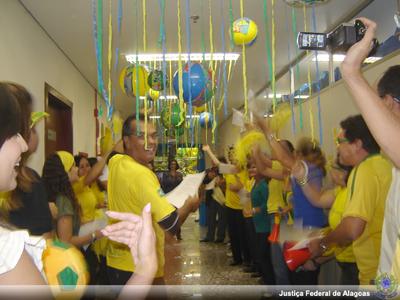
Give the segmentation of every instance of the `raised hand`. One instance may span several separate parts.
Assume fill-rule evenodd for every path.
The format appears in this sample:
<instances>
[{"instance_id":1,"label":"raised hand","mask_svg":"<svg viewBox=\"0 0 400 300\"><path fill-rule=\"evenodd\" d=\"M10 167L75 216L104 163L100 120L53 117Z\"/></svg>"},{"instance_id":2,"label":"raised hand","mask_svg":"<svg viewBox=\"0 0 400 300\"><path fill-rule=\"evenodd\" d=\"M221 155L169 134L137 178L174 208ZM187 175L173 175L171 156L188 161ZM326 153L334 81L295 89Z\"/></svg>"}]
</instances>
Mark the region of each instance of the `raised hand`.
<instances>
[{"instance_id":1,"label":"raised hand","mask_svg":"<svg viewBox=\"0 0 400 300\"><path fill-rule=\"evenodd\" d=\"M347 51L346 56L344 60L341 65L341 69L344 76L351 71L359 71L363 62L370 52L372 48L373 44L373 40L375 36L376 28L377 27L376 23L368 19L363 17L356 18L361 21L365 25L366 29L364 37L360 41L356 43Z\"/></svg>"}]
</instances>

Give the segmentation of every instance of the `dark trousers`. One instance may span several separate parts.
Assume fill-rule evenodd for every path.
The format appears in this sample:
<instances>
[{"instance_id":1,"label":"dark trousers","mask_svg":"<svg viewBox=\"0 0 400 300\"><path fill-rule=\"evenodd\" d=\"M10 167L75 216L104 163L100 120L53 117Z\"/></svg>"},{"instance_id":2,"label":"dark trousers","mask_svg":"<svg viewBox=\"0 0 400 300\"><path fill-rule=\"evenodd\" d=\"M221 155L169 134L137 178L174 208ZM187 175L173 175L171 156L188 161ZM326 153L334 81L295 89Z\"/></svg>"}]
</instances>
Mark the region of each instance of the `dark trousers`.
<instances>
[{"instance_id":1,"label":"dark trousers","mask_svg":"<svg viewBox=\"0 0 400 300\"><path fill-rule=\"evenodd\" d=\"M246 217L244 218L245 224L245 245L247 253L249 253L250 261L251 262L253 266L255 266L258 271L260 271L260 264L259 257L257 249L257 238L254 224L253 219L252 217Z\"/></svg>"},{"instance_id":2,"label":"dark trousers","mask_svg":"<svg viewBox=\"0 0 400 300\"><path fill-rule=\"evenodd\" d=\"M337 262L341 270L340 285L354 285L358 286L359 284L359 277L358 279L359 271L356 263L338 262Z\"/></svg>"},{"instance_id":3,"label":"dark trousers","mask_svg":"<svg viewBox=\"0 0 400 300\"><path fill-rule=\"evenodd\" d=\"M109 266L107 266L107 271L109 279L111 285L118 285L122 287L119 291L118 289L118 294L119 294L121 290L128 280L129 280L133 273L131 272L121 270L113 268ZM150 289L150 291L146 299L168 299L167 294L166 288L160 287L165 285L165 282L163 277L159 277L154 279L152 285L157 286L156 290L154 289ZM117 294L115 298L119 298Z\"/></svg>"},{"instance_id":4,"label":"dark trousers","mask_svg":"<svg viewBox=\"0 0 400 300\"><path fill-rule=\"evenodd\" d=\"M303 271L305 270L299 271L290 271L290 280L292 285L318 285L318 278L320 270L319 266L318 269L314 271Z\"/></svg>"},{"instance_id":5,"label":"dark trousers","mask_svg":"<svg viewBox=\"0 0 400 300\"><path fill-rule=\"evenodd\" d=\"M271 245L268 239L269 233L256 233L256 242L257 256L257 260L259 263L262 276L264 284L269 285L275 285L275 278L274 271L271 258Z\"/></svg>"},{"instance_id":6,"label":"dark trousers","mask_svg":"<svg viewBox=\"0 0 400 300\"><path fill-rule=\"evenodd\" d=\"M207 232L206 239L210 241L214 241L215 235L215 231L217 231L217 240L223 241L225 238L226 225L227 221L226 212L225 208L216 201L214 199L210 199L206 208L207 214L207 224L208 228Z\"/></svg>"},{"instance_id":7,"label":"dark trousers","mask_svg":"<svg viewBox=\"0 0 400 300\"><path fill-rule=\"evenodd\" d=\"M228 223L228 230L230 239L233 258L234 262L242 262L249 263L250 259L250 256L248 252L247 247L245 247L245 223L243 215L241 209L234 209L226 207Z\"/></svg>"}]
</instances>

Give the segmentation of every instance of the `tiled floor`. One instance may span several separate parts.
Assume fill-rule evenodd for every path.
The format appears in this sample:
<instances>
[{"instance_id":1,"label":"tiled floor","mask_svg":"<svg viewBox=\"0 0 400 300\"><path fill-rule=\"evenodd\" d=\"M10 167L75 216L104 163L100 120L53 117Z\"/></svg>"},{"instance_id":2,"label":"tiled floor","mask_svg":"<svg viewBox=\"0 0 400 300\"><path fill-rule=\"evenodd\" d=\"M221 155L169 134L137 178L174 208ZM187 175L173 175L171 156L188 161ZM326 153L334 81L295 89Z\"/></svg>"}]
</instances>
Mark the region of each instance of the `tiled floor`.
<instances>
[{"instance_id":1,"label":"tiled floor","mask_svg":"<svg viewBox=\"0 0 400 300\"><path fill-rule=\"evenodd\" d=\"M191 214L182 227L182 236L183 240L179 241L175 240L170 240L166 241L165 252L166 261L165 270L165 276L166 284L171 285L254 285L258 284L258 278L251 278L249 273L244 273L241 266L229 266L231 259L228 255L230 252L227 244L201 243L199 241L205 234L206 228L199 226L199 223L195 222L195 216Z\"/></svg>"}]
</instances>

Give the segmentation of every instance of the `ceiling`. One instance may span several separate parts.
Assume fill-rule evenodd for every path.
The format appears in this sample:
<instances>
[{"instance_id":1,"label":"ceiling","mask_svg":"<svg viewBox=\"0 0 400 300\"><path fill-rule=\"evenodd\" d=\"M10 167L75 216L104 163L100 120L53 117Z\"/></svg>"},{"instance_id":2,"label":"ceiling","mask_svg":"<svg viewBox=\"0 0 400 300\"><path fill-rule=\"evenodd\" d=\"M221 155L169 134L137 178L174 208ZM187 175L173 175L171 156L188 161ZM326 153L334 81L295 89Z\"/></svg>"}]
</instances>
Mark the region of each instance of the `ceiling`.
<instances>
[{"instance_id":1,"label":"ceiling","mask_svg":"<svg viewBox=\"0 0 400 300\"><path fill-rule=\"evenodd\" d=\"M92 25L92 1L85 0L19 0L93 87L97 87L97 70ZM206 52L210 52L210 9L212 18L213 47L215 52L222 52L223 48L221 29L224 22L225 28L225 48L227 52L230 48L228 29L229 20L229 0L190 0L190 16L200 16L196 23L190 22L191 52L202 52L202 44L204 44ZM265 43L266 34L263 15L263 0L244 0L244 15L257 23L259 31L257 41L246 49L247 88L263 98L263 90L270 80L268 73L267 55ZM123 9L122 30L119 36L118 46L120 50L118 73L127 63L124 54L139 52L143 54L143 27L142 0L123 0ZM275 0L276 71L278 75L300 52L295 49L293 41L291 8L282 0ZM317 28L317 32L325 32L344 20L344 16L351 18L350 14L371 1L365 0L333 0L315 7ZM147 53L161 53L158 43L160 24L160 9L158 0L146 0L146 35ZM165 21L167 52L178 53L178 35L177 0L166 0ZM241 108L244 102L242 66L242 54L234 67L228 88L228 108ZM103 1L104 10L103 15L103 70L107 70L108 10L110 2L112 11L114 46L117 39L117 0L111 2ZM114 86L117 90L115 106L125 116L135 109L135 100L124 95L119 87L118 82L114 82ZM187 52L186 15L186 0L180 0L182 51ZM297 30L304 31L303 8L296 8ZM232 0L233 19L240 18L240 0ZM306 22L309 32L312 28L312 8L306 8L307 18ZM269 31L271 32L271 0L267 0L268 6ZM220 125L225 118L221 110L219 114ZM230 51L241 53L241 47L236 47ZM107 82L107 72L104 71L105 82ZM202 43L202 31L204 35L204 43Z\"/></svg>"}]
</instances>

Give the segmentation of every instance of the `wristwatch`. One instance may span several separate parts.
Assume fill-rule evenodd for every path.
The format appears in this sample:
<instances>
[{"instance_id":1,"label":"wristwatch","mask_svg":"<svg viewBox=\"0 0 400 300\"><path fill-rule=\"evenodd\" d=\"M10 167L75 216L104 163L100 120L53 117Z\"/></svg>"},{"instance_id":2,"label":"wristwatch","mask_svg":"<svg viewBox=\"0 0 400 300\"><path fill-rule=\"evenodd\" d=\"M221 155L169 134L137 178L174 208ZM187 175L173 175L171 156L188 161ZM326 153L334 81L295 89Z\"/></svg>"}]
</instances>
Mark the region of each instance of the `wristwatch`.
<instances>
[{"instance_id":1,"label":"wristwatch","mask_svg":"<svg viewBox=\"0 0 400 300\"><path fill-rule=\"evenodd\" d=\"M327 251L328 250L328 246L321 240L319 246L323 252Z\"/></svg>"}]
</instances>

